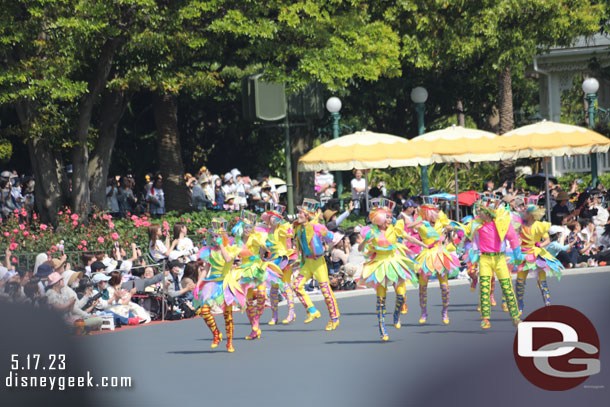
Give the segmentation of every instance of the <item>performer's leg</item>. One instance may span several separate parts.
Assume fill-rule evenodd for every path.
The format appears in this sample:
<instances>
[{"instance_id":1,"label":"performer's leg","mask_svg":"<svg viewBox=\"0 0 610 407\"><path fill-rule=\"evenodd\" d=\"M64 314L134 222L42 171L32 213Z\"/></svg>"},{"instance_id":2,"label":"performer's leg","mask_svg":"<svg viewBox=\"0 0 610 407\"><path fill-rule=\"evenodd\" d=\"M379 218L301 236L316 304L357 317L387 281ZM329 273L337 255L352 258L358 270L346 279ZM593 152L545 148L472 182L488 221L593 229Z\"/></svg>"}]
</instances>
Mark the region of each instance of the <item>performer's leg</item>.
<instances>
[{"instance_id":1,"label":"performer's leg","mask_svg":"<svg viewBox=\"0 0 610 407\"><path fill-rule=\"evenodd\" d=\"M270 299L272 314L272 319L267 323L270 325L275 325L278 321L279 294L279 286L274 284L271 288L270 293Z\"/></svg>"},{"instance_id":2,"label":"performer's leg","mask_svg":"<svg viewBox=\"0 0 610 407\"><path fill-rule=\"evenodd\" d=\"M448 275L444 275L437 273L438 278L440 286L442 298L442 320L443 324L449 324L448 310L449 302L449 292Z\"/></svg>"},{"instance_id":3,"label":"performer's leg","mask_svg":"<svg viewBox=\"0 0 610 407\"><path fill-rule=\"evenodd\" d=\"M310 259L306 259L304 264L303 264L295 281L294 288L296 295L304 306L307 312L308 316L305 321L305 323L309 323L315 319L320 318L321 314L320 313L313 304L313 303L304 289L304 285L307 280L312 277L312 272L310 271L310 267L308 263Z\"/></svg>"},{"instance_id":4,"label":"performer's leg","mask_svg":"<svg viewBox=\"0 0 610 407\"><path fill-rule=\"evenodd\" d=\"M477 264L475 263L470 263L468 266L467 273L471 280L470 290L473 291L475 290L477 285L478 279L478 275Z\"/></svg>"},{"instance_id":5,"label":"performer's leg","mask_svg":"<svg viewBox=\"0 0 610 407\"><path fill-rule=\"evenodd\" d=\"M313 261L313 273L315 278L318 282L323 296L329 312L330 320L326 327L326 331L334 330L339 326L339 317L340 315L337 303L333 292L330 286L328 276L328 271L325 259L322 257Z\"/></svg>"},{"instance_id":6,"label":"performer's leg","mask_svg":"<svg viewBox=\"0 0 610 407\"><path fill-rule=\"evenodd\" d=\"M522 271L518 272L517 276L516 285L515 289L519 312L522 313L524 308L524 295L526 280L528 272L527 270Z\"/></svg>"},{"instance_id":7,"label":"performer's leg","mask_svg":"<svg viewBox=\"0 0 610 407\"><path fill-rule=\"evenodd\" d=\"M491 313L490 299L491 283L493 276L493 258L489 256L481 256L479 262L479 287L480 313L482 321L480 326L484 329L487 329L491 326L489 321Z\"/></svg>"},{"instance_id":8,"label":"performer's leg","mask_svg":"<svg viewBox=\"0 0 610 407\"><path fill-rule=\"evenodd\" d=\"M385 326L384 320L386 309L385 310L386 292L386 288L380 285L376 288L377 295L376 310L378 318L378 322L380 334L382 341L387 341L389 338Z\"/></svg>"},{"instance_id":9,"label":"performer's leg","mask_svg":"<svg viewBox=\"0 0 610 407\"><path fill-rule=\"evenodd\" d=\"M419 279L419 299L421 311L421 316L419 320L420 324L426 323L427 319L427 293L428 277L421 273L420 272Z\"/></svg>"},{"instance_id":10,"label":"performer's leg","mask_svg":"<svg viewBox=\"0 0 610 407\"><path fill-rule=\"evenodd\" d=\"M406 303L406 282L403 281L395 287L396 297L396 303L393 318L394 316L394 324L397 329L401 328L400 314L404 304Z\"/></svg>"},{"instance_id":11,"label":"performer's leg","mask_svg":"<svg viewBox=\"0 0 610 407\"><path fill-rule=\"evenodd\" d=\"M286 295L286 298L289 310L288 317L281 322L284 324L288 324L293 321L294 321L295 317L294 302L294 293L291 282L292 276L292 267L288 268L290 269L284 270L283 275L284 291Z\"/></svg>"},{"instance_id":12,"label":"performer's leg","mask_svg":"<svg viewBox=\"0 0 610 407\"><path fill-rule=\"evenodd\" d=\"M490 298L490 303L492 307L497 305L494 295L495 289L495 278L493 278L491 279Z\"/></svg>"},{"instance_id":13,"label":"performer's leg","mask_svg":"<svg viewBox=\"0 0 610 407\"><path fill-rule=\"evenodd\" d=\"M538 283L545 306L550 306L551 304L551 298L550 291L548 287L548 283L546 277L546 272L543 270L539 270L538 273Z\"/></svg>"},{"instance_id":14,"label":"performer's leg","mask_svg":"<svg viewBox=\"0 0 610 407\"><path fill-rule=\"evenodd\" d=\"M499 259L495 269L503 294L506 301L509 312L515 326L520 322L519 317L520 313L517 304L517 300L514 294L511 282L510 273L506 264L506 262Z\"/></svg>"},{"instance_id":15,"label":"performer's leg","mask_svg":"<svg viewBox=\"0 0 610 407\"><path fill-rule=\"evenodd\" d=\"M209 328L213 334L213 340L211 348L216 348L222 339L222 335L218 329L214 318L211 313L209 305L203 305L200 310L200 314L201 314L206 324Z\"/></svg>"},{"instance_id":16,"label":"performer's leg","mask_svg":"<svg viewBox=\"0 0 610 407\"><path fill-rule=\"evenodd\" d=\"M246 299L246 313L251 325L252 329L251 334L245 337L246 340L250 340L255 339L259 337L258 322L257 324L256 318L258 313L258 309L256 303L256 298L257 290L253 288L249 288L247 292Z\"/></svg>"},{"instance_id":17,"label":"performer's leg","mask_svg":"<svg viewBox=\"0 0 610 407\"><path fill-rule=\"evenodd\" d=\"M225 307L224 315L226 331L227 335L227 352L235 352L232 342L233 336L234 324L232 314L232 304Z\"/></svg>"},{"instance_id":18,"label":"performer's leg","mask_svg":"<svg viewBox=\"0 0 610 407\"><path fill-rule=\"evenodd\" d=\"M260 337L261 332L260 327L260 320L263 314L267 297L266 287L263 283L257 287L256 299L257 303L257 310L255 322L256 322L256 327L258 331Z\"/></svg>"}]
</instances>

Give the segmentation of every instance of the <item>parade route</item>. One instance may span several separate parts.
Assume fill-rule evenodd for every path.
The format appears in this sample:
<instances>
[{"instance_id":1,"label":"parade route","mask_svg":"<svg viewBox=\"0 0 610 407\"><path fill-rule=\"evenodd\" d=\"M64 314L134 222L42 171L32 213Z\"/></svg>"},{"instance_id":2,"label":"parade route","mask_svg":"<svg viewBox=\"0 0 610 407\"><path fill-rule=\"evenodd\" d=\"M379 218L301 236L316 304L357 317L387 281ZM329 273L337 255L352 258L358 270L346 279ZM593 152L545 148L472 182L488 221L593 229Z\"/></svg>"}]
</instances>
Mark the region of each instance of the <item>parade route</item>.
<instances>
[{"instance_id":1,"label":"parade route","mask_svg":"<svg viewBox=\"0 0 610 407\"><path fill-rule=\"evenodd\" d=\"M96 403L116 406L129 405L154 406L183 405L212 406L216 405L307 406L438 406L447 404L510 406L515 405L515 393L520 395L519 405L573 405L602 406L607 404L610 387L610 319L608 315L610 308L610 271L605 270L566 271L560 282L550 279L553 304L570 306L584 313L596 327L601 343L601 373L590 377L583 386L564 392L547 392L534 387L521 375L515 364L512 350L515 331L508 316L500 308L500 292L496 292L497 306L492 309L492 326L487 332L480 329L477 294L470 291L467 280L452 281L448 327L441 323L441 300L438 285L431 284L429 291L429 319L426 325L418 325L419 311L417 291L407 291L408 314L402 316L403 327L399 330L393 327L391 314L394 304L394 293L388 295L388 314L386 318L390 340L384 343L379 340L374 297L370 291L353 292L337 295L342 322L336 332L324 332L328 316L323 303L317 303L323 317L307 325L303 324L305 314L301 305L297 304L297 321L289 326L266 326L271 314L267 308L263 317L262 339L253 341L243 340L250 330L245 314L235 314L235 354L226 353L225 341L216 349L210 349L212 336L201 318L150 326L81 338L83 346L100 359L95 362L96 374L132 376L132 389L96 390ZM542 306L539 290L533 279L528 279L525 298L525 316ZM223 317L216 317L220 329L224 330ZM288 310L281 306L279 316L284 317Z\"/></svg>"}]
</instances>

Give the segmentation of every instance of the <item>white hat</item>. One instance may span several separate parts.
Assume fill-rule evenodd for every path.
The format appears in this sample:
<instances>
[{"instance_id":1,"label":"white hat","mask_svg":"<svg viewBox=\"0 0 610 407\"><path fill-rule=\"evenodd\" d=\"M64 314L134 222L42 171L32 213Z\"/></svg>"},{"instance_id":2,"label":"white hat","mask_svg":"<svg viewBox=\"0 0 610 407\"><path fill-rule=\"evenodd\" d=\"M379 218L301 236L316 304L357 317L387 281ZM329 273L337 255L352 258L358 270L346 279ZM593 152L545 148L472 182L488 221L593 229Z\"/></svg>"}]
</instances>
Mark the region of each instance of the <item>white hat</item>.
<instances>
[{"instance_id":1,"label":"white hat","mask_svg":"<svg viewBox=\"0 0 610 407\"><path fill-rule=\"evenodd\" d=\"M562 227L558 225L555 225L551 226L548 233L550 234L548 235L554 235L558 233L563 233L564 231L563 227Z\"/></svg>"},{"instance_id":2,"label":"white hat","mask_svg":"<svg viewBox=\"0 0 610 407\"><path fill-rule=\"evenodd\" d=\"M241 175L241 172L236 168L235 168L230 171L232 175L234 178L238 175Z\"/></svg>"},{"instance_id":3,"label":"white hat","mask_svg":"<svg viewBox=\"0 0 610 407\"><path fill-rule=\"evenodd\" d=\"M233 177L233 175L229 172L224 175L224 181L226 182L232 179Z\"/></svg>"},{"instance_id":4,"label":"white hat","mask_svg":"<svg viewBox=\"0 0 610 407\"><path fill-rule=\"evenodd\" d=\"M111 277L101 272L97 272L99 273L95 273L91 279L92 282L94 283L98 283L104 281L108 281L112 278Z\"/></svg>"}]
</instances>

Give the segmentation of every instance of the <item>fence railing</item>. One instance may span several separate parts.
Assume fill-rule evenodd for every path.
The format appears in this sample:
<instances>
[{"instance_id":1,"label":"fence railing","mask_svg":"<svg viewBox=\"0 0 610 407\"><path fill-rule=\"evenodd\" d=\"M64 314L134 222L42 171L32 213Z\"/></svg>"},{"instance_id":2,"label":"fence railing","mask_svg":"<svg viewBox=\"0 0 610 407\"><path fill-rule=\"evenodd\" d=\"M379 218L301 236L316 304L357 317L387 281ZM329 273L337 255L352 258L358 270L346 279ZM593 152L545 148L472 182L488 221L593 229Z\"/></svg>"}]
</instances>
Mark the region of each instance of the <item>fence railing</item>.
<instances>
[{"instance_id":1,"label":"fence railing","mask_svg":"<svg viewBox=\"0 0 610 407\"><path fill-rule=\"evenodd\" d=\"M568 172L585 173L591 171L591 164L590 155L579 155L577 156L571 156L555 157L554 160L555 165L554 168L555 175L558 176ZM598 171L601 173L610 172L610 153L598 153Z\"/></svg>"}]
</instances>

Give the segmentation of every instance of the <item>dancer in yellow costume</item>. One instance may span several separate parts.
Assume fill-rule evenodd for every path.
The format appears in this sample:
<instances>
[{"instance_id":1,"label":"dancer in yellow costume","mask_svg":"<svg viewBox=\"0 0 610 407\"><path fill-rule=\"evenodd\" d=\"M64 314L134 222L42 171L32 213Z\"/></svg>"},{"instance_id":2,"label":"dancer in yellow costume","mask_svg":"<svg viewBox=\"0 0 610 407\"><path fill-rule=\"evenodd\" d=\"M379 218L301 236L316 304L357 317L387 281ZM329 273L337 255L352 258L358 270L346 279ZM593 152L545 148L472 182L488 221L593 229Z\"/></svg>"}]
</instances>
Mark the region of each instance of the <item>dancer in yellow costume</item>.
<instances>
[{"instance_id":1,"label":"dancer in yellow costume","mask_svg":"<svg viewBox=\"0 0 610 407\"><path fill-rule=\"evenodd\" d=\"M335 297L330 287L326 262L324 256L323 242L331 243L334 235L323 225L318 222L315 213L319 206L317 201L305 198L302 206L298 207L298 212L295 230L295 236L297 247L301 260L301 267L294 284L296 295L305 307L308 315L304 323L308 323L320 317L320 313L313 304L303 287L306 281L313 277L317 280L329 312L330 320L326 327L327 331L334 330L338 327L340 315Z\"/></svg>"},{"instance_id":2,"label":"dancer in yellow costume","mask_svg":"<svg viewBox=\"0 0 610 407\"><path fill-rule=\"evenodd\" d=\"M266 244L268 251L266 260L271 261L282 270L282 276L283 288L289 310L288 317L282 321L282 324L288 324L295 320L294 299L294 293L292 285L292 279L293 265L298 259L296 252L292 247L293 228L291 224L283 220L283 214L285 207L281 205L270 205L261 217L268 227ZM278 311L280 284L273 284L270 293L270 298L272 314L272 318L268 324L273 326L279 322Z\"/></svg>"},{"instance_id":3,"label":"dancer in yellow costume","mask_svg":"<svg viewBox=\"0 0 610 407\"><path fill-rule=\"evenodd\" d=\"M511 282L510 273L508 269L506 255L506 242L510 244L513 258L518 261L522 257L519 239L511 223L510 212L496 202L490 201L481 201L476 203L475 208L478 216L465 230L473 245L473 259L478 263L479 273L479 295L481 319L481 326L484 330L489 328L491 311L490 300L491 282L496 274L510 314L516 326L519 322L519 313Z\"/></svg>"},{"instance_id":4,"label":"dancer in yellow costume","mask_svg":"<svg viewBox=\"0 0 610 407\"><path fill-rule=\"evenodd\" d=\"M217 305L223 309L227 336L227 352L234 352L233 342L232 344L234 327L232 312L233 305L239 304L243 307L245 303L245 294L239 282L239 272L233 268L233 260L237 255L238 249L231 245L226 229L226 219L213 219L211 229L206 239L207 247L202 248L199 252L199 258L205 262L207 270L207 277L198 284L194 291L193 306L199 307L198 312L204 319L213 334L212 348L216 348L222 340L222 335L218 329L215 320L210 311L210 306Z\"/></svg>"},{"instance_id":5,"label":"dancer in yellow costume","mask_svg":"<svg viewBox=\"0 0 610 407\"><path fill-rule=\"evenodd\" d=\"M251 324L252 332L244 339L249 340L260 338L261 334L259 322L265 308L266 294L267 288L274 284L281 284L281 271L274 263L263 261L262 258L267 251L265 244L267 239L267 233L262 227L256 227L257 215L248 211L242 211L240 219L232 229L232 232L236 238L239 249L239 256L241 263L238 268L241 278L240 282L246 294L246 313Z\"/></svg>"},{"instance_id":6,"label":"dancer in yellow costume","mask_svg":"<svg viewBox=\"0 0 610 407\"><path fill-rule=\"evenodd\" d=\"M524 296L526 280L528 273L532 272L537 274L538 284L545 306L550 306L551 297L547 282L547 273L555 275L559 281L563 267L560 261L550 254L544 247L550 243L548 232L551 226L549 222L541 222L540 220L544 214L544 210L536 205L530 203L522 213L523 222L520 232L521 244L525 258L517 267L518 271L516 283L516 293L520 313L523 312L524 304Z\"/></svg>"},{"instance_id":7,"label":"dancer in yellow costume","mask_svg":"<svg viewBox=\"0 0 610 407\"><path fill-rule=\"evenodd\" d=\"M396 293L396 301L394 313L394 324L397 329L401 328L400 316L401 310L406 298L406 281L410 280L412 284L417 285L417 264L411 259L408 248L398 241L401 238L414 244L425 245L405 232L404 227L404 220L400 220L393 225L392 213L395 203L384 198L379 198L371 201L371 209L369 213L369 218L372 223L372 227L361 230L364 240L361 246L367 261L364 265L362 273L361 282L376 289L377 295L376 308L381 339L386 342L389 338L386 330L384 321L386 309L386 294L388 286L394 285Z\"/></svg>"},{"instance_id":8,"label":"dancer in yellow costume","mask_svg":"<svg viewBox=\"0 0 610 407\"><path fill-rule=\"evenodd\" d=\"M447 216L434 205L427 204L420 207L420 212L423 222L417 229L422 241L426 246L415 260L420 265L419 274L419 293L420 305L422 313L418 323L426 323L428 315L427 312L427 290L428 280L433 273L436 274L439 281L442 298L442 323L449 324L448 310L449 300L449 291L448 278L458 276L460 263L455 251L449 251L445 244L446 234L452 227Z\"/></svg>"}]
</instances>

